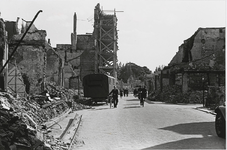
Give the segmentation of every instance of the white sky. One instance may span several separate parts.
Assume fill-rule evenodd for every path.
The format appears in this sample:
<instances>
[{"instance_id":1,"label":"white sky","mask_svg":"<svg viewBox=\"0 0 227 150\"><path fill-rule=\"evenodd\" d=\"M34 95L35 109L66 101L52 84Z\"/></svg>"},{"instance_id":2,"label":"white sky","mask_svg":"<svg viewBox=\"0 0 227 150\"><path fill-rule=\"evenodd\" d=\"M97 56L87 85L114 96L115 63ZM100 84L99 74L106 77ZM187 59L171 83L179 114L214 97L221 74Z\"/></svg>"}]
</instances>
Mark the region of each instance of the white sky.
<instances>
[{"instance_id":1,"label":"white sky","mask_svg":"<svg viewBox=\"0 0 227 150\"><path fill-rule=\"evenodd\" d=\"M1 0L0 5L1 18L8 21L16 21L16 18L19 17L29 21L31 21L39 10L43 10L36 19L34 24L39 29L47 30L47 39L50 38L52 47L56 47L56 44L70 44L71 40L70 36L73 31L73 15L75 11L77 14L77 34L93 33L93 25L94 9L98 2L103 10L108 10L125 11L117 13L118 23L117 21L118 37L118 44L119 48L118 55L118 61L123 63L132 62L142 66L147 66L150 70L154 71L156 67L163 65L167 65L178 51L178 47L187 39L194 34L196 30L200 27L204 28L209 27L226 27L226 0L98 0L100 1L92 0Z\"/></svg>"}]
</instances>

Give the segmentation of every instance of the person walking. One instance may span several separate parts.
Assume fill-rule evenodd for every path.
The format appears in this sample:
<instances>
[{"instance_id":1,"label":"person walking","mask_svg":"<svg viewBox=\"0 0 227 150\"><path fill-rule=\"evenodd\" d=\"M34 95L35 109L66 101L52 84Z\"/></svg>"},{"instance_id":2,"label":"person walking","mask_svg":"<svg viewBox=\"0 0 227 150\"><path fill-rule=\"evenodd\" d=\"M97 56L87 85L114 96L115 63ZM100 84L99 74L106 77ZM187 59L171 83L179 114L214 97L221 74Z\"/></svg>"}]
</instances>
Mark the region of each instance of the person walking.
<instances>
[{"instance_id":1,"label":"person walking","mask_svg":"<svg viewBox=\"0 0 227 150\"><path fill-rule=\"evenodd\" d=\"M128 98L128 92L129 92L127 87L126 90L126 95Z\"/></svg>"},{"instance_id":2,"label":"person walking","mask_svg":"<svg viewBox=\"0 0 227 150\"><path fill-rule=\"evenodd\" d=\"M136 97L138 96L138 90L135 88L133 92L135 98Z\"/></svg>"},{"instance_id":3,"label":"person walking","mask_svg":"<svg viewBox=\"0 0 227 150\"><path fill-rule=\"evenodd\" d=\"M141 102L144 107L144 103L147 93L147 91L145 85L141 90Z\"/></svg>"},{"instance_id":4,"label":"person walking","mask_svg":"<svg viewBox=\"0 0 227 150\"><path fill-rule=\"evenodd\" d=\"M147 96L147 90L145 86L142 88L142 96L144 100Z\"/></svg>"},{"instance_id":5,"label":"person walking","mask_svg":"<svg viewBox=\"0 0 227 150\"><path fill-rule=\"evenodd\" d=\"M120 98L122 98L123 94L123 90L121 88L120 93Z\"/></svg>"},{"instance_id":6,"label":"person walking","mask_svg":"<svg viewBox=\"0 0 227 150\"><path fill-rule=\"evenodd\" d=\"M142 91L142 87L140 86L139 85L138 92L138 99L141 100Z\"/></svg>"},{"instance_id":7,"label":"person walking","mask_svg":"<svg viewBox=\"0 0 227 150\"><path fill-rule=\"evenodd\" d=\"M118 103L118 89L116 89L115 85L114 88L109 94L110 96L112 94L114 104L114 108L116 108Z\"/></svg>"}]
</instances>

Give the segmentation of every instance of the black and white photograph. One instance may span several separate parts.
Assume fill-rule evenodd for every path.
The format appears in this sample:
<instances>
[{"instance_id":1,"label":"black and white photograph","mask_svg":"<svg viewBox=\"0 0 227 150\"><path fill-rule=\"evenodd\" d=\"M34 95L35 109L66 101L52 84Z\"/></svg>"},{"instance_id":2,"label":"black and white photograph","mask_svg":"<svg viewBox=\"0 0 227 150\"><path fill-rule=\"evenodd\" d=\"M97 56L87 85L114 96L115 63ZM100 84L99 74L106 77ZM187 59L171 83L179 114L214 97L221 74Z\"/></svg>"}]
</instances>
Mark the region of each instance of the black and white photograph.
<instances>
[{"instance_id":1,"label":"black and white photograph","mask_svg":"<svg viewBox=\"0 0 227 150\"><path fill-rule=\"evenodd\" d=\"M226 27L226 0L0 0L0 150L115 150L198 149L226 149L226 59L225 45Z\"/></svg>"}]
</instances>

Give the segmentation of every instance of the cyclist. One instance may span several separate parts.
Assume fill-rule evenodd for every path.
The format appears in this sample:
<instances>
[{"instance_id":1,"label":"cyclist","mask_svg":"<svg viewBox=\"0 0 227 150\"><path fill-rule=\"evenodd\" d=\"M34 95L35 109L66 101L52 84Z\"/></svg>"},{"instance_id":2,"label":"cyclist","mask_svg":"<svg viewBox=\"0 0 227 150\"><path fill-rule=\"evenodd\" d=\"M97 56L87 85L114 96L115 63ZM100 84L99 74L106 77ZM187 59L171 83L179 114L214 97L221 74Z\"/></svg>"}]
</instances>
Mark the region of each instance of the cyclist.
<instances>
[{"instance_id":1,"label":"cyclist","mask_svg":"<svg viewBox=\"0 0 227 150\"><path fill-rule=\"evenodd\" d=\"M140 100L140 104L142 104L142 100L141 102L142 98L142 88L143 87L139 86L138 91L138 99Z\"/></svg>"},{"instance_id":2,"label":"cyclist","mask_svg":"<svg viewBox=\"0 0 227 150\"><path fill-rule=\"evenodd\" d=\"M139 96L138 94L140 101L140 103L143 107L144 105L144 100L146 97L147 91L145 87L145 85L142 89L141 85L138 90Z\"/></svg>"}]
</instances>

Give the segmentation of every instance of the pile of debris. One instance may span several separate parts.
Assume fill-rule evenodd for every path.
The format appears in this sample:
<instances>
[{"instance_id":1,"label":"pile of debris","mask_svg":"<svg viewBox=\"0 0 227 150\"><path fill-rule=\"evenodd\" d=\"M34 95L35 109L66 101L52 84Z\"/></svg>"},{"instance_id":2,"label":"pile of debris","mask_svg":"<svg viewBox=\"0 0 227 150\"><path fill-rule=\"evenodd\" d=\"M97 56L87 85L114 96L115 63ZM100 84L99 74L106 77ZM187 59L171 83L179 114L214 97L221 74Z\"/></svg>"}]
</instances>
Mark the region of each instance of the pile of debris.
<instances>
[{"instance_id":1,"label":"pile of debris","mask_svg":"<svg viewBox=\"0 0 227 150\"><path fill-rule=\"evenodd\" d=\"M85 106L81 104L76 103L74 99L78 93L74 90L70 90L59 87L52 84L47 84L47 90L42 93L38 95L30 95L26 97L21 97L17 98L13 97L11 93L5 92L0 92L0 150L10 149L19 150L34 149L38 150L51 149L43 143L46 143L45 139L40 138L42 135L44 130L42 128L45 123L55 119L55 118L59 118L62 114L70 112L72 110L80 110L86 108L90 108L89 106Z\"/></svg>"},{"instance_id":2,"label":"pile of debris","mask_svg":"<svg viewBox=\"0 0 227 150\"><path fill-rule=\"evenodd\" d=\"M82 95L82 93L78 93L78 90L68 89L65 88L61 86L57 86L54 82L47 82L46 84L46 88L48 92L49 93L51 98L56 97L61 97L62 101L63 99L73 111L84 109L88 109L91 107L87 105L89 104L83 104L84 98L78 96L81 95Z\"/></svg>"},{"instance_id":3,"label":"pile of debris","mask_svg":"<svg viewBox=\"0 0 227 150\"><path fill-rule=\"evenodd\" d=\"M180 103L195 103L199 104L203 102L203 91L189 91L186 93L182 93L181 88L182 87L178 85L174 85L172 86L165 86L162 91L159 90L150 94L148 97L148 99L156 101L162 101L168 103L175 103L173 104Z\"/></svg>"},{"instance_id":4,"label":"pile of debris","mask_svg":"<svg viewBox=\"0 0 227 150\"><path fill-rule=\"evenodd\" d=\"M222 105L225 103L225 86L209 86L208 88L207 97L207 101L206 106L210 107L211 109L215 109L217 106Z\"/></svg>"},{"instance_id":5,"label":"pile of debris","mask_svg":"<svg viewBox=\"0 0 227 150\"><path fill-rule=\"evenodd\" d=\"M0 99L1 103L0 108L0 149L3 150L7 150L11 149L16 150L28 150L32 149L37 150L49 150L49 148L45 146L44 142L36 138L36 130L32 127L26 123L24 121L25 118L23 118L21 113L15 110L17 109L18 111L19 105L17 108L16 103L15 104L12 100L12 98L9 94L1 93ZM36 122L32 122L28 124L33 124ZM6 97L10 97L11 99L7 99ZM31 121L30 119L26 121Z\"/></svg>"}]
</instances>

